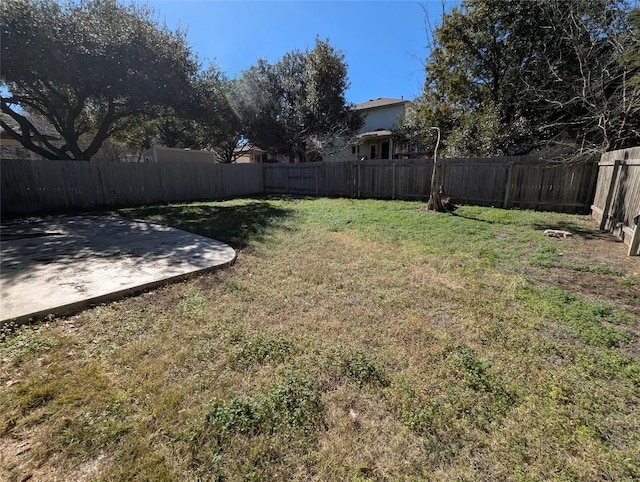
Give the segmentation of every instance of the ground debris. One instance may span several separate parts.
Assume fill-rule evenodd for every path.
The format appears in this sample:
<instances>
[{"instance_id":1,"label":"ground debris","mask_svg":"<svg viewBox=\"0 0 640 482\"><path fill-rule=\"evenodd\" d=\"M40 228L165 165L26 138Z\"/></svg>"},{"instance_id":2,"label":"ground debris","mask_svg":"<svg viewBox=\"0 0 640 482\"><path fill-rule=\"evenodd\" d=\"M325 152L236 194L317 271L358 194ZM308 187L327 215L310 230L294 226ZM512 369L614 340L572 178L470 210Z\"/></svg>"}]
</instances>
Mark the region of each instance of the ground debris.
<instances>
[{"instance_id":1,"label":"ground debris","mask_svg":"<svg viewBox=\"0 0 640 482\"><path fill-rule=\"evenodd\" d=\"M548 235L550 237L565 238L573 236L573 233L564 230L546 229L545 231L544 229L544 234Z\"/></svg>"}]
</instances>

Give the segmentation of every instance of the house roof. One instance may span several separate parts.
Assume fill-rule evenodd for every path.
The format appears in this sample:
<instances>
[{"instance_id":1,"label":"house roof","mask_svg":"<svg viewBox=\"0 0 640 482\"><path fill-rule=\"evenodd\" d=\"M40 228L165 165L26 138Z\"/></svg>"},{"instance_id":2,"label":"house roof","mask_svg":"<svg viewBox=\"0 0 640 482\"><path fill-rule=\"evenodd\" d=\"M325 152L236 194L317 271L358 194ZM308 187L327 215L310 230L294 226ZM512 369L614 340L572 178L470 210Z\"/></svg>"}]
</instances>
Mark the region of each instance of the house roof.
<instances>
[{"instance_id":1,"label":"house roof","mask_svg":"<svg viewBox=\"0 0 640 482\"><path fill-rule=\"evenodd\" d=\"M256 146L250 145L245 145L247 146L242 146L234 148L234 152L242 152L247 153L252 152L263 153L267 153L268 151Z\"/></svg>"},{"instance_id":2,"label":"house roof","mask_svg":"<svg viewBox=\"0 0 640 482\"><path fill-rule=\"evenodd\" d=\"M361 133L356 136L359 139L375 138L384 137L388 137L392 135L392 131L391 130L383 129L378 129L378 130L366 132Z\"/></svg>"},{"instance_id":3,"label":"house roof","mask_svg":"<svg viewBox=\"0 0 640 482\"><path fill-rule=\"evenodd\" d=\"M373 99L363 103L358 104L354 106L354 110L359 110L375 108L393 105L400 104L404 104L410 102L404 99L384 98L379 98L377 99Z\"/></svg>"}]
</instances>

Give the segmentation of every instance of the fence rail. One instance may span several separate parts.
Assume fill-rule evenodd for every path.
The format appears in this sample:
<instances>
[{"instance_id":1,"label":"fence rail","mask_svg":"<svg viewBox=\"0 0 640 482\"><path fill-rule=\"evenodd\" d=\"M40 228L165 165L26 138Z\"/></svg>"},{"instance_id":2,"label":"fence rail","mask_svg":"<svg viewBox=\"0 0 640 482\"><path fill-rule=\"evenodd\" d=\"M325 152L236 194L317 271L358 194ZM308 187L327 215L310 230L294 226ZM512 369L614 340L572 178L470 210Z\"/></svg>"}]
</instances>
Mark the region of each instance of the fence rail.
<instances>
[{"instance_id":1,"label":"fence rail","mask_svg":"<svg viewBox=\"0 0 640 482\"><path fill-rule=\"evenodd\" d=\"M1 166L1 185L2 215L14 216L45 213L86 210L95 208L218 199L261 194L286 194L310 196L333 196L363 198L428 200L433 161L421 159L391 161L373 160L354 162L325 162L294 164L249 164L231 165L192 163L128 163L69 161L3 160ZM490 159L446 159L439 162L443 170L445 191L457 203L550 210L566 212L588 212L592 202L597 176L596 162L576 165L554 164L527 157Z\"/></svg>"},{"instance_id":2,"label":"fence rail","mask_svg":"<svg viewBox=\"0 0 640 482\"><path fill-rule=\"evenodd\" d=\"M640 255L640 230L638 226L640 219L640 147L613 151L603 154L599 163L599 173L594 201L591 207L592 217L599 223L600 229L608 230L620 237L629 248L628 255Z\"/></svg>"}]
</instances>

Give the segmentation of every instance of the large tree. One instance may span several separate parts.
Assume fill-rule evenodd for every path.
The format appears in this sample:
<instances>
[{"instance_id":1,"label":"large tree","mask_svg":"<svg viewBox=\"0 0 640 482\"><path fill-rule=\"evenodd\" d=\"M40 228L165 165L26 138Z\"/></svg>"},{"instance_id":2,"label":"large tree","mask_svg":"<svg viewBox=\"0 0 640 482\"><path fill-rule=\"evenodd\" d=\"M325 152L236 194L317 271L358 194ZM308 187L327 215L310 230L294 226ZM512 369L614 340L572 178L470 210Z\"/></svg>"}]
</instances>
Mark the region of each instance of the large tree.
<instances>
[{"instance_id":1,"label":"large tree","mask_svg":"<svg viewBox=\"0 0 640 482\"><path fill-rule=\"evenodd\" d=\"M284 94L279 77L274 66L260 58L256 64L242 74L235 88L237 102L236 106L246 130L245 135L256 145L275 154L284 153L288 150L281 106Z\"/></svg>"},{"instance_id":2,"label":"large tree","mask_svg":"<svg viewBox=\"0 0 640 482\"><path fill-rule=\"evenodd\" d=\"M520 69L532 53L531 45L535 40L536 30L527 24L532 19L535 3L526 1L504 3L498 0L469 0L443 17L442 24L433 34L434 45L427 66L427 74L422 108L432 124L441 128L449 154L470 154L474 155L511 154L528 148L522 144L517 127L526 119L527 104L521 95Z\"/></svg>"},{"instance_id":3,"label":"large tree","mask_svg":"<svg viewBox=\"0 0 640 482\"><path fill-rule=\"evenodd\" d=\"M206 137L208 142L206 147L214 151L220 163L233 163L248 150L248 143L244 136L244 123L238 110L239 80L229 80L216 69L210 69L202 78L198 89L200 101L200 108L196 115L199 125L205 127Z\"/></svg>"},{"instance_id":4,"label":"large tree","mask_svg":"<svg viewBox=\"0 0 640 482\"><path fill-rule=\"evenodd\" d=\"M158 105L179 107L185 103L185 94L190 95L193 78L199 68L190 51L183 32L173 32L155 22L150 9L132 4L124 5L115 0L83 0L61 4L51 0L4 0L0 8L2 62L1 81L4 88L0 100L1 110L16 121L20 129L15 129L0 120L0 125L29 149L48 159L91 159L106 139L128 125L127 120L151 112ZM62 140L58 143L48 140L30 119L29 113L36 114L46 119Z\"/></svg>"},{"instance_id":5,"label":"large tree","mask_svg":"<svg viewBox=\"0 0 640 482\"><path fill-rule=\"evenodd\" d=\"M220 163L231 163L246 152L248 146L243 136L243 124L235 108L236 81L228 80L216 66L212 65L206 70L198 73L192 83L189 96L183 95L183 102L179 107L165 106L156 107L143 115L128 119L125 127L113 137L113 141L139 152L153 145L158 145L173 148L205 149L214 151Z\"/></svg>"},{"instance_id":6,"label":"large tree","mask_svg":"<svg viewBox=\"0 0 640 482\"><path fill-rule=\"evenodd\" d=\"M231 82L227 80L216 66L212 66L207 70L199 73L193 80L189 97L185 96L184 101L179 107L166 106L159 108L149 121L156 132L157 142L165 147L176 148L205 149L216 150L221 146L234 142L238 132L241 128L229 100L231 93Z\"/></svg>"},{"instance_id":7,"label":"large tree","mask_svg":"<svg viewBox=\"0 0 640 482\"><path fill-rule=\"evenodd\" d=\"M620 61L631 73L629 80L629 82L637 87L640 87L640 7L634 9L629 15L629 23L632 33L631 48L622 54Z\"/></svg>"},{"instance_id":8,"label":"large tree","mask_svg":"<svg viewBox=\"0 0 640 482\"><path fill-rule=\"evenodd\" d=\"M638 76L638 66L626 62L630 55L637 52L639 31L629 22L631 10L628 3L622 0L551 0L541 3L540 25L550 33L540 47L538 56L525 73L529 95L545 121L540 127L542 134L557 138L563 135L584 150L598 153L637 145L640 141L640 86L631 81Z\"/></svg>"},{"instance_id":9,"label":"large tree","mask_svg":"<svg viewBox=\"0 0 640 482\"><path fill-rule=\"evenodd\" d=\"M288 53L275 65L260 59L257 64L244 73L238 84L237 108L245 125L245 136L253 143L272 152L287 155L292 162L295 158L301 161L318 158L329 145L352 135L361 125L361 119L350 107L345 98L345 92L348 87L347 70L343 54L332 47L329 42L317 39L313 50L304 52L296 50Z\"/></svg>"},{"instance_id":10,"label":"large tree","mask_svg":"<svg viewBox=\"0 0 640 482\"><path fill-rule=\"evenodd\" d=\"M502 155L521 154L550 143L565 143L575 151L600 151L632 145L638 138L639 107L638 88L628 81L635 75L632 61L628 60L637 31L630 27L628 20L630 8L624 0L519 0L508 2L497 0L465 0L443 17L441 25L433 31L433 48L426 66L427 76L423 95L419 102L421 123L441 127L447 155Z\"/></svg>"}]
</instances>

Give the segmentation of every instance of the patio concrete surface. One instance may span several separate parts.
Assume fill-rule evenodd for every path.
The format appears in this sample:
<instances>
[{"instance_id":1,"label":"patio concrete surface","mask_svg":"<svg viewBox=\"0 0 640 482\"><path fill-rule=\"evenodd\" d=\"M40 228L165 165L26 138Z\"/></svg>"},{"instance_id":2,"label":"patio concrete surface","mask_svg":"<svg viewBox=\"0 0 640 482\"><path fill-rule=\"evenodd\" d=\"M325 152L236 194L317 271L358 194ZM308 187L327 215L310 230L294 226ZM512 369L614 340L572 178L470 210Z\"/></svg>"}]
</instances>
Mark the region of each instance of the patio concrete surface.
<instances>
[{"instance_id":1,"label":"patio concrete surface","mask_svg":"<svg viewBox=\"0 0 640 482\"><path fill-rule=\"evenodd\" d=\"M152 223L109 216L79 216L73 217L34 218L6 223L0 225L0 326L11 320L21 322L44 317L49 314L60 315L73 313L94 304L112 300L178 280L190 275L232 263L236 257L235 251L225 243L177 229Z\"/></svg>"}]
</instances>

